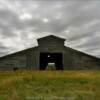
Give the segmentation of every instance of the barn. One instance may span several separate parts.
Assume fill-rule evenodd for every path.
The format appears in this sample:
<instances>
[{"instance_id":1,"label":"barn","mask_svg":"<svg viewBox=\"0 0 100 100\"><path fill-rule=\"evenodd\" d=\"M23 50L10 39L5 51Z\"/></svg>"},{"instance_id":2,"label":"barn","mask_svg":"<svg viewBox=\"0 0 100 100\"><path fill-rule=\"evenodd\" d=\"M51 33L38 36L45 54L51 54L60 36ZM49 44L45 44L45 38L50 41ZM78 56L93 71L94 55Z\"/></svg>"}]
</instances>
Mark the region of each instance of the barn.
<instances>
[{"instance_id":1,"label":"barn","mask_svg":"<svg viewBox=\"0 0 100 100\"><path fill-rule=\"evenodd\" d=\"M100 69L100 59L98 58L87 54L76 50L65 46L65 39L54 35L51 35L47 36L37 39L38 43L38 46L26 49L26 50L21 51L11 54L1 57L0 58L0 70L16 70L20 69L33 70L44 70L48 67L47 66L51 64L55 66L55 70L87 70L96 69L96 70Z\"/></svg>"}]
</instances>

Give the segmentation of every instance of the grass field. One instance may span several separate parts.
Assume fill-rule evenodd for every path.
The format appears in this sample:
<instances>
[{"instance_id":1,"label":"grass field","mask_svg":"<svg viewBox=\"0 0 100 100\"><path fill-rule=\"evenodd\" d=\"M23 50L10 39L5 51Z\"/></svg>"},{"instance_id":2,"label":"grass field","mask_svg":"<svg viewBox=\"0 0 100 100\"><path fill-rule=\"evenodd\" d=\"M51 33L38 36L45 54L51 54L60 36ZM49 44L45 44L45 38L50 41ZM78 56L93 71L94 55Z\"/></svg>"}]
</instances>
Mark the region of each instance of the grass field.
<instances>
[{"instance_id":1,"label":"grass field","mask_svg":"<svg viewBox=\"0 0 100 100\"><path fill-rule=\"evenodd\" d=\"M100 71L18 71L14 72L10 71L8 72L0 72L0 100L100 100Z\"/></svg>"}]
</instances>

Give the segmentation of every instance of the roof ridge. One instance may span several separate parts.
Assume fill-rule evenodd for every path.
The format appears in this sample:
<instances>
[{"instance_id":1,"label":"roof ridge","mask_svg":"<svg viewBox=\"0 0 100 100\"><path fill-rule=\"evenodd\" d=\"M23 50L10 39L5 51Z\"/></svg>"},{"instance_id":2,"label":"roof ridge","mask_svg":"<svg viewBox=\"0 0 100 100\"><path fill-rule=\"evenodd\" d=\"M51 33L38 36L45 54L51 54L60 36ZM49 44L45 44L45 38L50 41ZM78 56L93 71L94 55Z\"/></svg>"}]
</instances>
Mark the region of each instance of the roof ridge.
<instances>
[{"instance_id":1,"label":"roof ridge","mask_svg":"<svg viewBox=\"0 0 100 100\"><path fill-rule=\"evenodd\" d=\"M49 37L55 37L63 40L67 40L65 38L55 35L46 35L48 36L43 36L43 37L36 39L38 40Z\"/></svg>"}]
</instances>

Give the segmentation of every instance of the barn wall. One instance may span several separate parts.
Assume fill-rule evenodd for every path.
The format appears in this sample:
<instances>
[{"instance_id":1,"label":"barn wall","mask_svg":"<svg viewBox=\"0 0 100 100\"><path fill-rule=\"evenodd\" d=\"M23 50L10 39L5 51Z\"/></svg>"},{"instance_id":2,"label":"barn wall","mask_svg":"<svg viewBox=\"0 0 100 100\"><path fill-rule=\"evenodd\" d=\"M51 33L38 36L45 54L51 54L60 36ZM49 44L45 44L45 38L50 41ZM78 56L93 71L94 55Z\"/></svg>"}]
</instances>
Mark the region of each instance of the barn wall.
<instances>
[{"instance_id":1,"label":"barn wall","mask_svg":"<svg viewBox=\"0 0 100 100\"><path fill-rule=\"evenodd\" d=\"M15 68L22 69L33 70L37 70L38 68L39 63L38 60L39 59L38 56L38 48L36 47L28 49L24 51L23 51L10 55L3 57L0 58L0 70L13 70Z\"/></svg>"},{"instance_id":2,"label":"barn wall","mask_svg":"<svg viewBox=\"0 0 100 100\"><path fill-rule=\"evenodd\" d=\"M15 68L21 69L25 69L26 67L26 54L22 53L17 53L19 54L11 55L1 58L3 59L0 59L0 70L13 70Z\"/></svg>"},{"instance_id":3,"label":"barn wall","mask_svg":"<svg viewBox=\"0 0 100 100\"><path fill-rule=\"evenodd\" d=\"M38 51L39 53L38 48L39 47L34 47L36 48L33 48L27 51L27 67L32 70L38 70L38 64L39 66L38 58L39 60L38 56L39 58Z\"/></svg>"},{"instance_id":4,"label":"barn wall","mask_svg":"<svg viewBox=\"0 0 100 100\"><path fill-rule=\"evenodd\" d=\"M0 70L13 70L15 68L24 69L35 70L39 70L40 65L39 64L39 57L41 52L44 53L42 52L56 53L58 52L63 54L63 64L64 70L71 70L86 69L100 69L100 59L93 57L77 51L75 50L73 50L63 46L59 46L55 45L56 46L52 45L48 45L50 46L42 46L44 47L40 46L35 48L29 49L24 52L21 52L11 55L1 58L0 59Z\"/></svg>"},{"instance_id":5,"label":"barn wall","mask_svg":"<svg viewBox=\"0 0 100 100\"><path fill-rule=\"evenodd\" d=\"M40 67L40 62L39 64L40 61L39 56L40 58L40 53L46 52L51 53L62 53L64 55L65 52L64 41L64 40L52 37L48 37L50 38L46 38L42 40L40 40L42 39L38 40L38 44L39 44L38 48L35 52L34 50L35 54L36 58L35 56L37 64L35 64L37 69L41 68ZM63 55L63 59L64 59L64 57ZM64 62L63 60L63 64L64 64Z\"/></svg>"},{"instance_id":6,"label":"barn wall","mask_svg":"<svg viewBox=\"0 0 100 100\"><path fill-rule=\"evenodd\" d=\"M39 70L40 65L40 61L39 56L40 58L40 53L48 52L49 53L62 53L63 55L63 66L64 70L71 70L76 69L74 70L81 69L100 69L100 59L97 58L83 53L72 49L64 46L64 40L56 38L50 37L48 38L46 38L42 40L38 40L39 44L39 46L37 47L32 48L18 52L18 53L13 54L3 57L0 58L0 70L13 70L15 68L24 69L35 70Z\"/></svg>"},{"instance_id":7,"label":"barn wall","mask_svg":"<svg viewBox=\"0 0 100 100\"><path fill-rule=\"evenodd\" d=\"M64 69L67 70L74 69L74 68L73 61L74 63L73 55L71 51L71 50L66 47L65 47L64 60L63 58L64 62Z\"/></svg>"},{"instance_id":8,"label":"barn wall","mask_svg":"<svg viewBox=\"0 0 100 100\"><path fill-rule=\"evenodd\" d=\"M90 69L100 69L100 59L94 57L80 52L74 50L72 51L71 49L70 53L71 51L71 55L73 59L73 69L87 69L85 70Z\"/></svg>"},{"instance_id":9,"label":"barn wall","mask_svg":"<svg viewBox=\"0 0 100 100\"><path fill-rule=\"evenodd\" d=\"M53 46L54 47L49 46L47 47L41 47L39 48L39 52L38 52L40 56L40 53L45 53L43 52L52 53L62 53L63 55L64 51L61 47Z\"/></svg>"},{"instance_id":10,"label":"barn wall","mask_svg":"<svg viewBox=\"0 0 100 100\"><path fill-rule=\"evenodd\" d=\"M42 39L43 40L39 39L38 42L39 46L43 47L48 46L46 47L51 46L58 46L56 47L60 46L64 46L64 40L52 37L47 38L49 37Z\"/></svg>"}]
</instances>

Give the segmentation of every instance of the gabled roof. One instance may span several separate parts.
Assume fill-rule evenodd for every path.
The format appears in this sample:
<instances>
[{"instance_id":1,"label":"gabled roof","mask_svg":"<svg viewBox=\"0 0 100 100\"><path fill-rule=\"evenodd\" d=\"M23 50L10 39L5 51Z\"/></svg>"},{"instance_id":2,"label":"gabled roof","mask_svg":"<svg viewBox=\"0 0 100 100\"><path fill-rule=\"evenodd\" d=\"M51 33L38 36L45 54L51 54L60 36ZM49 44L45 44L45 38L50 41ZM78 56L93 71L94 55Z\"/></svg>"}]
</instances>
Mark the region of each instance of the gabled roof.
<instances>
[{"instance_id":1,"label":"gabled roof","mask_svg":"<svg viewBox=\"0 0 100 100\"><path fill-rule=\"evenodd\" d=\"M18 54L22 54L28 51L28 50L32 50L38 48L38 46L36 46L34 47L28 48L23 50L12 53L5 55L0 57L0 60L13 56Z\"/></svg>"},{"instance_id":2,"label":"gabled roof","mask_svg":"<svg viewBox=\"0 0 100 100\"><path fill-rule=\"evenodd\" d=\"M74 49L67 46L67 48L65 45L65 49L66 48L78 54L82 54L81 55L90 57L100 61L100 58L93 55L91 55L87 53Z\"/></svg>"},{"instance_id":3,"label":"gabled roof","mask_svg":"<svg viewBox=\"0 0 100 100\"><path fill-rule=\"evenodd\" d=\"M10 54L0 57L0 60L11 56L16 55L14 54L24 53L29 50L32 50L38 48L38 46L34 47L28 48L27 49L20 51ZM76 50L72 48L64 46L66 47L66 48L74 52L87 56L94 58L98 60L100 60L100 58L94 56L80 51ZM50 37L58 39L65 41L66 39L58 37L59 36L52 35L48 35L50 36L47 36L37 39L40 40L47 38L52 38Z\"/></svg>"},{"instance_id":4,"label":"gabled roof","mask_svg":"<svg viewBox=\"0 0 100 100\"><path fill-rule=\"evenodd\" d=\"M51 38L57 39L65 41L67 39L57 36L53 35L49 35L41 38L36 39L39 40L41 40Z\"/></svg>"}]
</instances>

